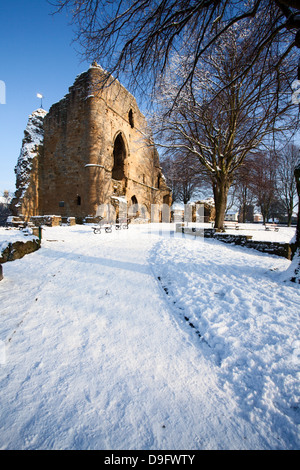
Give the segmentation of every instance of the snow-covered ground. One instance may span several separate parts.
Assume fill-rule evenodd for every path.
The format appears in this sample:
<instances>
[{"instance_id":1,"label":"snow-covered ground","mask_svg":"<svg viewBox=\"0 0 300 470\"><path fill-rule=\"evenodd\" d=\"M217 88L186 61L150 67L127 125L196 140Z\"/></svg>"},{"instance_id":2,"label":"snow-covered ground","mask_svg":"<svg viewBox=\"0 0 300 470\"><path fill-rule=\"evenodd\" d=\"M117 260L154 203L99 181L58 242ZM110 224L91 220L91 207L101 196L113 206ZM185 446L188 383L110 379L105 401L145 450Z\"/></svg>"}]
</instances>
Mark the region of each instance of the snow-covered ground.
<instances>
[{"instance_id":1,"label":"snow-covered ground","mask_svg":"<svg viewBox=\"0 0 300 470\"><path fill-rule=\"evenodd\" d=\"M292 283L283 282L284 273L290 264L288 260L209 239L202 239L176 234L167 225L131 226L126 230L95 235L89 226L46 228L43 232L42 249L19 260L3 264L4 278L0 283L0 448L5 449L187 449L299 449L300 400L299 393L300 338L299 333L300 288ZM286 238L294 236L291 228ZM281 231L270 235L276 238Z\"/></svg>"}]
</instances>

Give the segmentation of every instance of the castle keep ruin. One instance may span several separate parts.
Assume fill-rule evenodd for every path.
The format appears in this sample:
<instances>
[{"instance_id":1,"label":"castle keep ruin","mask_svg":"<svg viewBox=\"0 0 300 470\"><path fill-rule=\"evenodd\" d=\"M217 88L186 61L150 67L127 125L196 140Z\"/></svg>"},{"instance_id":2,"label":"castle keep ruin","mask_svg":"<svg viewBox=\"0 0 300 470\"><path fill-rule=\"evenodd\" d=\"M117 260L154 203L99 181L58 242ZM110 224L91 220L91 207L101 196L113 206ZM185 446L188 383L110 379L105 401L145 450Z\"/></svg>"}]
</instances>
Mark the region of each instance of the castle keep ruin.
<instances>
[{"instance_id":1,"label":"castle keep ruin","mask_svg":"<svg viewBox=\"0 0 300 470\"><path fill-rule=\"evenodd\" d=\"M17 180L16 184L17 188L13 204L16 214L24 216L27 221L31 216L52 214L80 219L98 215L99 207L106 204L113 206L118 217L121 202L127 203L127 209L134 207L134 213L145 218L150 218L152 204L171 204L171 196L162 174L156 149L146 137L146 122L137 105L135 98L116 80L111 80L110 85L100 89L99 84L105 76L103 69L95 63L87 71L78 76L65 97L51 107L48 113L41 109L31 114L25 132L20 155L16 168Z\"/></svg>"}]
</instances>

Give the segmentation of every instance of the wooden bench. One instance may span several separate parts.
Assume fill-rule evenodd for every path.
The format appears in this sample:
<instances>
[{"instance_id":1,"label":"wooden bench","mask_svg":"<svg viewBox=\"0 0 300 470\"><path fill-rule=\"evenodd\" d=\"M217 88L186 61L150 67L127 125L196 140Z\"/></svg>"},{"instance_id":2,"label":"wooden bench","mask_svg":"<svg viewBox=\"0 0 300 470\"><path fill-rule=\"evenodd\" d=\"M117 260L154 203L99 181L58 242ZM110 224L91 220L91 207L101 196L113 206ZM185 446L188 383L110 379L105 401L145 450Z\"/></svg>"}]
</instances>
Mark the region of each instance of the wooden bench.
<instances>
[{"instance_id":1,"label":"wooden bench","mask_svg":"<svg viewBox=\"0 0 300 470\"><path fill-rule=\"evenodd\" d=\"M272 230L279 231L279 228L277 224L273 223L266 223L265 226L265 230L267 230L268 231L274 229Z\"/></svg>"},{"instance_id":2,"label":"wooden bench","mask_svg":"<svg viewBox=\"0 0 300 470\"><path fill-rule=\"evenodd\" d=\"M112 231L112 224L106 223L100 223L96 225L98 226L93 226L92 228L95 234L100 233L101 233L102 228L106 233L111 233Z\"/></svg>"},{"instance_id":3,"label":"wooden bench","mask_svg":"<svg viewBox=\"0 0 300 470\"><path fill-rule=\"evenodd\" d=\"M100 233L101 233L102 228L106 233L110 233L112 232L113 224L110 222L106 222L102 220L97 224L97 225L92 227L93 230L95 234ZM117 221L115 225L115 229L117 230L124 229L128 229L129 219L117 219Z\"/></svg>"},{"instance_id":4,"label":"wooden bench","mask_svg":"<svg viewBox=\"0 0 300 470\"><path fill-rule=\"evenodd\" d=\"M230 221L225 221L224 224L224 228L230 228L228 229L232 228L236 230L240 229L239 228L238 222Z\"/></svg>"},{"instance_id":5,"label":"wooden bench","mask_svg":"<svg viewBox=\"0 0 300 470\"><path fill-rule=\"evenodd\" d=\"M128 229L128 225L130 221L130 219L126 218L120 218L122 219L117 219L117 221L115 225L116 230L118 230L122 228L124 229Z\"/></svg>"}]
</instances>

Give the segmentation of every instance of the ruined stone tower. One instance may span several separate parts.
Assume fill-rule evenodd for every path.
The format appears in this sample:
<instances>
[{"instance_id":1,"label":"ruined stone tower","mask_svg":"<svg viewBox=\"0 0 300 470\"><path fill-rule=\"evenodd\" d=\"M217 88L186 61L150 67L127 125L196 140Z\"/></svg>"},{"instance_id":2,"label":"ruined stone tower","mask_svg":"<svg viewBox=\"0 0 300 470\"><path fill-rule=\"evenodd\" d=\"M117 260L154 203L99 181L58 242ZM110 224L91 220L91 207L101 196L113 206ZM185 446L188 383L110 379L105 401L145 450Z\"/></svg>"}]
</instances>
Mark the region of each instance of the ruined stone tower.
<instances>
[{"instance_id":1,"label":"ruined stone tower","mask_svg":"<svg viewBox=\"0 0 300 470\"><path fill-rule=\"evenodd\" d=\"M116 80L101 89L99 85L105 76L103 69L94 63L88 70L77 77L68 94L59 102L53 105L43 119L43 141L38 150L35 164L30 168L30 182L22 193L22 200L15 200L15 206L28 220L29 216L52 214L80 218L96 215L100 205L112 204L118 213L120 201L126 201L128 208L134 205L145 218L150 216L151 204L171 204L170 191L166 185L160 168L158 154L155 148L145 136L146 122L137 105L135 98ZM23 204L33 192L36 198L30 203Z\"/></svg>"}]
</instances>

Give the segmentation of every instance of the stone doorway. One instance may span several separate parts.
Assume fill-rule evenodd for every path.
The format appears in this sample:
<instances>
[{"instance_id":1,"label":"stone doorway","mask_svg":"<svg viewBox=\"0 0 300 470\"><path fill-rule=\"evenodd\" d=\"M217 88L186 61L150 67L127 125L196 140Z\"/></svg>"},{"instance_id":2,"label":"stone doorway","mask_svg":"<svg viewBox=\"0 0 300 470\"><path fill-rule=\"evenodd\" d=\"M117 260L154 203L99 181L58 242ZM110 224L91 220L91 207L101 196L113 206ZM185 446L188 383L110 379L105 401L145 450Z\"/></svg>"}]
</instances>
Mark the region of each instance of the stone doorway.
<instances>
[{"instance_id":1,"label":"stone doorway","mask_svg":"<svg viewBox=\"0 0 300 470\"><path fill-rule=\"evenodd\" d=\"M121 133L119 133L116 138L114 144L113 154L114 160L114 165L112 171L112 179L119 181L124 179L125 177L125 168L126 148L125 143Z\"/></svg>"}]
</instances>

